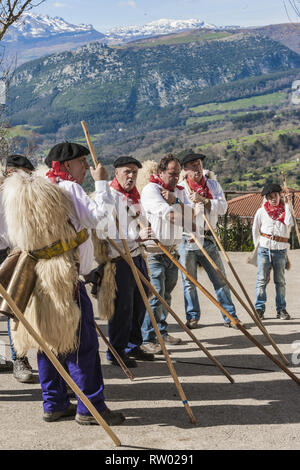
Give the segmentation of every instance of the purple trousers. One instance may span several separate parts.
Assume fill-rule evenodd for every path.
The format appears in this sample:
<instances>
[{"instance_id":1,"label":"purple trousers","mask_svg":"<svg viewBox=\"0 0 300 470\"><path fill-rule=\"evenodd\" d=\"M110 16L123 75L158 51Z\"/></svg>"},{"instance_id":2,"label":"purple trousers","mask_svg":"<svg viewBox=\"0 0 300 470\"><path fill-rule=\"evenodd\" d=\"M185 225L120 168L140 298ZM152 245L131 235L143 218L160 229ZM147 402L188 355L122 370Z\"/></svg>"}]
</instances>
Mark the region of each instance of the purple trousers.
<instances>
[{"instance_id":1,"label":"purple trousers","mask_svg":"<svg viewBox=\"0 0 300 470\"><path fill-rule=\"evenodd\" d=\"M77 350L69 354L58 356L58 359L66 365L73 380L96 408L98 412L102 412L107 408L104 397L104 387L99 352L99 347L98 338L94 323L94 317L92 305L85 288L84 284L80 282L79 291L81 314L81 322L79 327L80 337L80 342ZM44 353L38 353L38 367L43 399L44 412L50 412L61 411L69 406L69 401L66 384L51 362ZM78 398L77 413L83 415L90 415L90 413L83 403Z\"/></svg>"}]
</instances>

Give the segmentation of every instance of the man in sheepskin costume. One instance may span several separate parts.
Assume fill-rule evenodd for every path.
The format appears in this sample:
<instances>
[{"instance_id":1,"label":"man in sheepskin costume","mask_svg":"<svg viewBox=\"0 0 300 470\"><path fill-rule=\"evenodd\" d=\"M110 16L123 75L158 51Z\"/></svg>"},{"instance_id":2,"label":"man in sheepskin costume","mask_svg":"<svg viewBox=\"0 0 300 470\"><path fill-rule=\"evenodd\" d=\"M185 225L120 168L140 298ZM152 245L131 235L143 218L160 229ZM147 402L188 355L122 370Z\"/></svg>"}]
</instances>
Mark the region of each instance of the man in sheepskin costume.
<instances>
[{"instance_id":1,"label":"man in sheepskin costume","mask_svg":"<svg viewBox=\"0 0 300 470\"><path fill-rule=\"evenodd\" d=\"M142 343L141 327L145 316L145 306L131 269L127 262L121 258L116 250L110 247L109 254L116 267L115 273L116 291L113 315L108 324L109 341L114 348L122 358L127 367L137 367L136 360L148 361L153 360L154 356L143 351L140 347ZM146 263L142 255L140 243L147 239L151 236L151 228L139 230L138 219L141 213L140 195L136 187L136 182L138 171L142 166L140 162L131 156L121 156L114 161L115 175L110 185L111 193L114 200L120 226L125 237L133 260L137 268L149 279ZM110 236L122 251L124 251L121 239L116 227L116 223L114 221L107 229ZM107 351L107 358L112 365L120 366L112 355L110 351Z\"/></svg>"},{"instance_id":2,"label":"man in sheepskin costume","mask_svg":"<svg viewBox=\"0 0 300 470\"><path fill-rule=\"evenodd\" d=\"M222 189L219 183L214 179L210 178L210 172L203 170L203 165L202 163L206 156L200 153L195 153L191 152L181 159L181 165L185 173L185 178L181 183L184 187L186 196L199 212L204 211L209 222L215 229L218 220L218 216L226 214L227 208L227 203ZM236 311L231 298L230 290L211 265L194 242L190 240L189 234L184 234L182 242L179 247L180 262L193 277L197 280L197 266L200 265L204 268L215 290L218 301L234 318L237 318ZM196 287L182 272L182 276L187 326L192 329L197 327L200 317L200 307ZM212 235L206 226L204 226L204 240L203 247L223 273L225 274L224 267L218 250ZM235 327L228 318L221 312L226 327Z\"/></svg>"},{"instance_id":3,"label":"man in sheepskin costume","mask_svg":"<svg viewBox=\"0 0 300 470\"><path fill-rule=\"evenodd\" d=\"M46 163L51 167L47 174L48 178L22 173L13 174L4 183L3 195L9 238L13 245L24 251L29 251L37 260L36 268L37 280L30 302L25 312L26 318L53 351L66 365L72 378L110 426L120 424L126 419L122 413L110 411L106 405L103 392L104 388L92 305L83 283L79 281L79 274L85 274L90 271L93 259L93 247L87 229L95 228L113 211L113 203L106 179L106 170L99 164L96 169L90 169L95 185L95 200L91 201L81 186L88 168L85 156L90 152L86 148L78 144L66 142L53 147L46 159ZM44 412L43 419L49 422L65 416L74 416L79 424L96 424L96 421L79 399L77 406L70 404L66 384L50 361L42 351L38 351L38 366L43 399ZM20 323L12 338L16 349L19 355L31 347L39 348Z\"/></svg>"},{"instance_id":4,"label":"man in sheepskin costume","mask_svg":"<svg viewBox=\"0 0 300 470\"><path fill-rule=\"evenodd\" d=\"M21 383L32 383L34 379L31 366L26 355L18 357L18 356L13 346L10 324L10 319L7 320L9 342L11 353L13 373L14 378ZM24 171L30 174L34 169L34 167L27 157L22 155L14 154L8 156L6 162L6 166L1 173L1 178L0 185L4 181L5 177L15 171ZM8 238L7 229L2 201L2 193L0 190L0 264L6 259L10 245ZM1 369L1 363L0 365L0 371Z\"/></svg>"},{"instance_id":5,"label":"man in sheepskin costume","mask_svg":"<svg viewBox=\"0 0 300 470\"><path fill-rule=\"evenodd\" d=\"M282 196L282 189L280 185L276 183L269 183L263 189L261 193L264 198L262 207L256 212L252 229L254 244L258 245L257 264L256 299L255 306L258 316L263 320L265 311L267 298L266 293L266 287L271 268L273 268L276 293L276 319L289 320L290 316L286 310L285 285L285 272L287 261L287 251L290 232L293 225L293 218L289 207L288 200L292 195L290 194Z\"/></svg>"},{"instance_id":6,"label":"man in sheepskin costume","mask_svg":"<svg viewBox=\"0 0 300 470\"><path fill-rule=\"evenodd\" d=\"M183 223L190 223L191 232L193 215L192 205L189 201L183 187L177 185L180 174L180 164L178 159L170 154L159 161L156 175L151 175L150 182L142 189L141 200L144 214L151 225L154 235L173 255L177 256L177 247L182 238L183 228ZM153 240L145 243L148 259L148 264L151 275L151 281L158 293L170 304L171 300L171 294L176 285L178 277L178 268L162 251ZM155 296L149 301L163 339L167 344L176 345L181 343L181 339L168 335L166 318L168 313ZM143 340L143 349L147 352L160 355L161 351L148 311L146 313L142 328Z\"/></svg>"}]
</instances>

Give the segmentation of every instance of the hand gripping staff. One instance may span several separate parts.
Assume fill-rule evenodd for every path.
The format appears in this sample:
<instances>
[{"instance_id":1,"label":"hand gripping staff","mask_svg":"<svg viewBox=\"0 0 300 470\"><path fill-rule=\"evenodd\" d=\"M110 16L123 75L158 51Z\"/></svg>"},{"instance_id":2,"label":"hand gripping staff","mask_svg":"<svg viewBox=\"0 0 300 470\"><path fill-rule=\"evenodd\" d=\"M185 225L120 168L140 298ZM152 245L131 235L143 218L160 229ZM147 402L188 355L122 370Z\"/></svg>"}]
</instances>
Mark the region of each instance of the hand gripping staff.
<instances>
[{"instance_id":1,"label":"hand gripping staff","mask_svg":"<svg viewBox=\"0 0 300 470\"><path fill-rule=\"evenodd\" d=\"M122 232L117 215L115 213L116 221L116 226L121 238L124 250L126 254L126 260L129 264L146 308L149 314L150 318L158 339L164 355L171 374L175 384L180 397L189 417L191 423L195 425L196 421L180 383L173 365L160 332L157 325L156 321L147 296L137 271L137 269L131 256L129 248L123 233ZM81 123L84 130L89 149L92 156L95 167L98 165L97 159L89 134L87 127L83 120Z\"/></svg>"},{"instance_id":2,"label":"hand gripping staff","mask_svg":"<svg viewBox=\"0 0 300 470\"><path fill-rule=\"evenodd\" d=\"M79 397L95 419L104 429L114 442L116 446L121 446L121 442L111 429L104 419L101 416L94 406L77 385L66 371L53 353L44 341L26 319L21 311L11 297L0 283L0 294L7 303L18 321L23 324L24 327L39 345L41 349L46 355L58 372L78 397Z\"/></svg>"}]
</instances>

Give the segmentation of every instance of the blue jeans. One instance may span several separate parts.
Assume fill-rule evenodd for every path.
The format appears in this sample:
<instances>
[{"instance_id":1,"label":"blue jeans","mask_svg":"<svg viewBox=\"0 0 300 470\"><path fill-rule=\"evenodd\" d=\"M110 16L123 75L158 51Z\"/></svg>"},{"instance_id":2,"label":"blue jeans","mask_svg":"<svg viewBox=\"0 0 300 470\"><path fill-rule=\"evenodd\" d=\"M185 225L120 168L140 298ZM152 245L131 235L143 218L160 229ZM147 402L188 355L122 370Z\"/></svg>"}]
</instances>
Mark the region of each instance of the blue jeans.
<instances>
[{"instance_id":1,"label":"blue jeans","mask_svg":"<svg viewBox=\"0 0 300 470\"><path fill-rule=\"evenodd\" d=\"M182 242L179 246L180 262L191 275L197 280L197 267L200 263L204 269L213 285L216 295L218 301L230 315L237 319L235 307L231 298L230 290L224 281L213 268L210 263L205 257L200 250L187 250L188 240L184 237ZM195 319L199 320L201 313L196 286L181 272L183 285L186 316L187 320ZM218 250L214 242L209 239L205 239L204 242L203 247L225 276L224 267ZM221 312L222 315L225 322L229 323L231 321Z\"/></svg>"},{"instance_id":2,"label":"blue jeans","mask_svg":"<svg viewBox=\"0 0 300 470\"><path fill-rule=\"evenodd\" d=\"M151 275L151 282L156 290L165 300L170 305L171 303L171 293L177 284L178 274L178 269L172 261L164 254L154 254L152 255L148 255L148 264ZM158 327L162 336L167 335L167 324L166 319L168 312L162 305L158 299L155 296L150 299L150 305L158 325ZM156 342L156 334L151 322L150 317L148 312L146 312L142 327L143 343Z\"/></svg>"},{"instance_id":3,"label":"blue jeans","mask_svg":"<svg viewBox=\"0 0 300 470\"><path fill-rule=\"evenodd\" d=\"M267 300L266 287L268 278L271 268L273 268L276 294L276 308L277 312L286 308L285 293L285 270L287 258L287 250L269 250L268 248L258 247L257 264L256 298L255 308L265 312L265 305Z\"/></svg>"},{"instance_id":4,"label":"blue jeans","mask_svg":"<svg viewBox=\"0 0 300 470\"><path fill-rule=\"evenodd\" d=\"M11 333L10 324L10 320L9 317L7 321L8 333L9 342L11 353L11 358L14 362L17 358L17 354L13 346Z\"/></svg>"}]
</instances>

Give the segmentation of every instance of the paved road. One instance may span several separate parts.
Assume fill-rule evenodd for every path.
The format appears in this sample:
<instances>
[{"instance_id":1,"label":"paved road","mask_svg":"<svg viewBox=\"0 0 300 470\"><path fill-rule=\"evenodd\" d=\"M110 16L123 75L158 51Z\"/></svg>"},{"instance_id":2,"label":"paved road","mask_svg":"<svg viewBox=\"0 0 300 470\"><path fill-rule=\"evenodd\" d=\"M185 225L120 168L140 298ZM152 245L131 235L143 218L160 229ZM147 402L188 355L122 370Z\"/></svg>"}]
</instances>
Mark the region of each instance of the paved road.
<instances>
[{"instance_id":1,"label":"paved road","mask_svg":"<svg viewBox=\"0 0 300 470\"><path fill-rule=\"evenodd\" d=\"M132 370L136 379L132 383L118 368L107 365L104 357L105 347L100 343L108 406L115 410L122 410L128 418L124 425L113 428L122 443L122 449L194 450L199 449L300 449L300 388L239 331L223 328L221 316L216 307L200 294L202 310L201 327L194 331L197 337L226 368L235 380L234 385L215 367L173 320L169 320L169 333L182 338L184 343L169 349L177 373L197 422L192 426L181 402L165 361L161 358L152 363L140 363L138 368ZM0 373L1 449L87 449L116 449L111 440L102 428L95 426L86 427L80 426L72 419L51 423L42 422L42 405L37 372L35 384L17 384L11 373ZM293 318L289 321L275 320L274 283L268 285L268 300L265 325L272 336L288 359L300 360L300 347L293 349L294 341L300 341L300 251L291 252L292 268L287 273L287 292L288 310ZM246 254L232 253L230 257L253 300L256 270L245 262ZM184 320L182 288L180 278L173 297L172 305L178 315ZM273 352L257 327L253 327L248 331ZM6 322L0 321L0 342L7 344ZM212 290L204 272L199 270L199 279L208 290ZM252 324L252 320L242 308L237 308L242 321ZM30 360L36 372L35 351L29 351ZM300 377L300 366L295 363L290 369ZM226 269L230 280L236 285L230 272ZM101 322L102 331L106 333L106 326ZM6 353L9 358L9 351L6 346Z\"/></svg>"}]
</instances>

